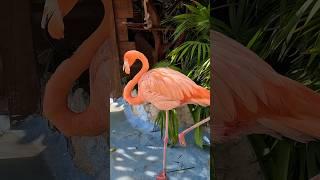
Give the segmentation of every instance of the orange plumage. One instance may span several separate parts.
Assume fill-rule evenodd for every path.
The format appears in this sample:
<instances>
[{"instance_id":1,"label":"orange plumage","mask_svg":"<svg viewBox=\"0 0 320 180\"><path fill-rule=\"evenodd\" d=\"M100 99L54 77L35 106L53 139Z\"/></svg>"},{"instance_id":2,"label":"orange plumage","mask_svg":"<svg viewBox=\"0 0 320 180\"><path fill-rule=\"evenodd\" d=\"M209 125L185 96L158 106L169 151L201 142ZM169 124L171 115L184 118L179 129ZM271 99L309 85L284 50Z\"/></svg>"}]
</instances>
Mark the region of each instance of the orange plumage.
<instances>
[{"instance_id":1,"label":"orange plumage","mask_svg":"<svg viewBox=\"0 0 320 180\"><path fill-rule=\"evenodd\" d=\"M214 105L213 112L214 117L213 132L214 141L223 141L248 134L268 134L277 137L284 136L302 142L306 142L320 138L320 95L299 83L277 73L265 62L255 54L237 42L217 32L211 32L212 51L211 49L213 64L213 83L212 88Z\"/></svg>"},{"instance_id":2,"label":"orange plumage","mask_svg":"<svg viewBox=\"0 0 320 180\"><path fill-rule=\"evenodd\" d=\"M148 61L145 56L141 53L137 51L132 50L127 52L124 57L125 60L125 64L129 64L132 65L137 59L141 60L143 66L141 70L128 84L125 88L123 96L128 103L133 104L140 104L144 102L149 102L156 106L159 110L168 110L187 104L198 104L204 106L210 106L210 91L198 85L189 78L183 74L177 71L173 70L169 68L156 68L148 71L149 67ZM138 84L138 97L131 97L131 92L135 84ZM130 68L130 67L127 66L123 69Z\"/></svg>"},{"instance_id":3,"label":"orange plumage","mask_svg":"<svg viewBox=\"0 0 320 180\"><path fill-rule=\"evenodd\" d=\"M68 136L93 136L100 135L108 129L108 125L106 119L107 114L106 103L107 80L104 67L106 66L101 55L101 51L105 48L103 45L110 33L108 29L109 15L105 13L103 20L99 26L78 48L71 57L62 62L48 81L46 85L43 102L43 114L63 133ZM74 83L84 71L90 67L90 90L91 94L90 99L90 103L86 110L80 113L73 112L68 106L68 95ZM48 23L46 18L48 12L59 13L61 8L64 15L72 9L76 2L76 0L61 1L53 0L47 0L46 5L47 11L43 14L44 24L51 23L54 25L48 27L48 31L53 33L51 38L62 38L63 32L60 25L62 25L51 19ZM103 5L105 12L111 7L110 1L102 0ZM60 15L57 20L63 22ZM60 9L56 6L59 5Z\"/></svg>"}]
</instances>

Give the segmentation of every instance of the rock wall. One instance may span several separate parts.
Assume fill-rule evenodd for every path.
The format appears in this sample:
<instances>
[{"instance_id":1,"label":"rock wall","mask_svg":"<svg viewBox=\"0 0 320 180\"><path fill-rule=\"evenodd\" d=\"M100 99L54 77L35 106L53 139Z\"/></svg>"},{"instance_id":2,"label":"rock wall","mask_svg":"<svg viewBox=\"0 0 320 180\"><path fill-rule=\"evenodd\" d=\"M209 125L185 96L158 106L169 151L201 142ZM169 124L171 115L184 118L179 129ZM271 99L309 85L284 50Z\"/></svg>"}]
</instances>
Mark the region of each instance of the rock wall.
<instances>
[{"instance_id":1,"label":"rock wall","mask_svg":"<svg viewBox=\"0 0 320 180\"><path fill-rule=\"evenodd\" d=\"M192 126L194 123L192 116L189 109L187 105L186 105L176 109L179 121L179 127L184 128L186 128ZM144 110L148 117L149 118L147 119L151 121L151 123L155 123L155 121L159 112L159 111L155 106L150 103L146 103L142 105ZM133 113L139 116L141 116L141 112L137 109L141 107L139 106L131 106ZM209 126L202 129L206 131L206 132L210 132L210 130Z\"/></svg>"},{"instance_id":2,"label":"rock wall","mask_svg":"<svg viewBox=\"0 0 320 180\"><path fill-rule=\"evenodd\" d=\"M156 119L159 112L159 111L155 106L150 103L146 103L142 105L143 107L143 112L142 112L138 109L142 107L140 105L136 106L131 106L133 113L138 116L144 116L140 113L146 113L147 115L148 120L152 122L150 123L154 123ZM180 127L185 127L189 126L193 124L193 119L188 107L187 106L183 106L176 109L177 110L178 118L180 121ZM133 97L137 95L137 93L135 89L132 93Z\"/></svg>"}]
</instances>

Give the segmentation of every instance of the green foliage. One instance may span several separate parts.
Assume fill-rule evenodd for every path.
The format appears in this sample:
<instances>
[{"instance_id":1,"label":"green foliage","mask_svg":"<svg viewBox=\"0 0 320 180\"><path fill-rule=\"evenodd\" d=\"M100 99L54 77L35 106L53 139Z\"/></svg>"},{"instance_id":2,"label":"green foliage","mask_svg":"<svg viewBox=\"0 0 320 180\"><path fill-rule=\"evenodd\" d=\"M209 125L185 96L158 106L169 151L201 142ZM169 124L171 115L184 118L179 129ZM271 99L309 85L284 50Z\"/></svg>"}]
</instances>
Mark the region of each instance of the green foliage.
<instances>
[{"instance_id":1,"label":"green foliage","mask_svg":"<svg viewBox=\"0 0 320 180\"><path fill-rule=\"evenodd\" d=\"M194 122L195 123L196 123L204 119L209 116L210 112L210 109L208 108L204 108L200 106L192 105L188 105L190 111L192 115ZM203 148L203 143L201 127L197 128L196 127L194 134L194 138L196 145L197 145L202 148Z\"/></svg>"},{"instance_id":2,"label":"green foliage","mask_svg":"<svg viewBox=\"0 0 320 180\"><path fill-rule=\"evenodd\" d=\"M315 91L320 91L320 73L319 69L320 65L320 0L298 0L294 1L282 0L255 0L251 1L247 0L230 0L222 7L229 13L227 18L220 18L215 17L213 28L230 36L253 50L275 68L278 72L304 84ZM315 142L307 144L298 143L288 139L278 140L265 135L251 135L249 137L261 164L267 178L273 180L306 180L320 172L320 146L319 142Z\"/></svg>"},{"instance_id":3,"label":"green foliage","mask_svg":"<svg viewBox=\"0 0 320 180\"><path fill-rule=\"evenodd\" d=\"M208 42L190 41L186 41L178 47L171 51L168 56L171 58L171 64L175 63L180 64L180 65L187 76L194 80L198 82L203 86L209 88L210 86L210 57L209 53L210 51L210 47Z\"/></svg>"},{"instance_id":4,"label":"green foliage","mask_svg":"<svg viewBox=\"0 0 320 180\"><path fill-rule=\"evenodd\" d=\"M210 19L210 5L205 6L195 1L194 0L192 5L185 4L186 9L186 13L175 16L163 22L166 23L171 23L176 26L176 30L174 32L172 36L174 41L181 37L181 36L185 36L185 41L181 45L174 49L168 54L167 58L172 64L176 64L180 66L183 72L195 81L208 88L210 87L210 46L209 33L211 20Z\"/></svg>"},{"instance_id":5,"label":"green foliage","mask_svg":"<svg viewBox=\"0 0 320 180\"><path fill-rule=\"evenodd\" d=\"M167 19L162 24L169 24L176 27L176 28L172 36L174 42L182 36L185 37L185 41L179 46L169 52L167 56L167 60L159 62L155 67L169 67L178 70L186 75L199 84L210 89L210 44L209 40L210 20L210 6L205 6L198 2L192 0L192 4L184 4L186 12ZM169 130L169 139L171 144L175 144L177 142L179 125L176 113L170 113L176 111L174 110L170 111ZM208 108L189 106L194 122L198 122L203 119L203 114L209 115ZM199 147L203 147L202 133L200 127L195 129L194 134L194 138L195 142ZM163 135L163 131L165 119L165 112L161 111L158 115L156 123L160 126L162 136Z\"/></svg>"},{"instance_id":6,"label":"green foliage","mask_svg":"<svg viewBox=\"0 0 320 180\"><path fill-rule=\"evenodd\" d=\"M178 67L172 64L168 61L162 61L158 62L157 64L155 64L153 68L168 67L177 71L182 72L181 68Z\"/></svg>"},{"instance_id":7,"label":"green foliage","mask_svg":"<svg viewBox=\"0 0 320 180\"><path fill-rule=\"evenodd\" d=\"M174 145L178 142L179 126L179 122L177 117L177 113L176 110L170 110L169 113L168 131L169 140L168 144L170 145ZM161 139L164 135L164 132L166 115L165 111L160 111L156 119L156 124L160 127L161 131Z\"/></svg>"},{"instance_id":8,"label":"green foliage","mask_svg":"<svg viewBox=\"0 0 320 180\"><path fill-rule=\"evenodd\" d=\"M172 36L175 42L179 37L187 32L186 37L188 39L204 39L208 41L209 39L210 19L210 5L206 6L203 5L198 2L192 0L193 4L194 5L185 4L186 9L186 13L178 15L163 21L164 25L166 23L174 23L172 24L177 26Z\"/></svg>"}]
</instances>

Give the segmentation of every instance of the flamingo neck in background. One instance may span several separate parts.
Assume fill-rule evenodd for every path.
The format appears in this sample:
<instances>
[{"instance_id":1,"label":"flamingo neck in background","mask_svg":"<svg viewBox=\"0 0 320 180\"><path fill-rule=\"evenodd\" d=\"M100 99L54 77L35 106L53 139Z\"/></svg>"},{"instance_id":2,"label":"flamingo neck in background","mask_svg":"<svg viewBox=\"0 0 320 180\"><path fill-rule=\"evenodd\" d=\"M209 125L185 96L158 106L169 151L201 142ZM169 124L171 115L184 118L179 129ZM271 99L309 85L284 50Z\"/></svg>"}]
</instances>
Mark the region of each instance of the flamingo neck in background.
<instances>
[{"instance_id":1,"label":"flamingo neck in background","mask_svg":"<svg viewBox=\"0 0 320 180\"><path fill-rule=\"evenodd\" d=\"M136 97L133 97L131 93L136 85L137 85L142 76L148 71L149 67L148 59L143 55L141 54L142 55L138 55L137 58L139 60L142 62L142 66L141 70L137 73L132 80L128 82L128 83L124 89L123 97L129 104L134 105L142 104L144 101L142 97L140 96L139 95L139 89Z\"/></svg>"}]
</instances>

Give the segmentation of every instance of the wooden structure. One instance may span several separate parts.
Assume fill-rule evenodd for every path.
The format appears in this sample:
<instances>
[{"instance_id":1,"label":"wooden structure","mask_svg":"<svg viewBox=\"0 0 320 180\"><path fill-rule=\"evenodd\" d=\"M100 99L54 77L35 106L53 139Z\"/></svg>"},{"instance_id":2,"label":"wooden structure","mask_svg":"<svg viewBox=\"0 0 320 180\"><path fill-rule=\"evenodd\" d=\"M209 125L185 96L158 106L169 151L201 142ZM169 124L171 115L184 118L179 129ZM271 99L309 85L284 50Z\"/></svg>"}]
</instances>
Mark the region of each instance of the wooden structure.
<instances>
[{"instance_id":1,"label":"wooden structure","mask_svg":"<svg viewBox=\"0 0 320 180\"><path fill-rule=\"evenodd\" d=\"M110 24L111 37L110 41L112 45L117 46L112 49L116 49L119 51L112 53L114 54L112 59L114 62L114 66L109 66L110 68L108 69L113 77L111 83L111 88L112 88L111 92L110 97L120 97L122 94L123 87L121 83L121 78L120 74L122 65L122 58L125 52L129 50L135 49L135 42L129 42L128 30L126 25L127 19L133 17L133 7L132 0L112 0L109 4L113 3L109 12L113 20ZM119 68L113 68L117 66Z\"/></svg>"},{"instance_id":2,"label":"wooden structure","mask_svg":"<svg viewBox=\"0 0 320 180\"><path fill-rule=\"evenodd\" d=\"M29 1L10 0L12 1L0 1L0 37L1 41L0 48L2 70L1 75L1 82L2 99L8 100L7 107L9 110L11 117L19 115L25 116L35 112L38 110L39 100L39 84L33 45L31 21L31 5Z\"/></svg>"},{"instance_id":3,"label":"wooden structure","mask_svg":"<svg viewBox=\"0 0 320 180\"><path fill-rule=\"evenodd\" d=\"M19 2L15 0L12 1L4 1L0 3L0 38L2 42L0 46L0 82L0 111L4 109L9 109L11 115L28 115L39 111L39 104L41 97L41 88L39 82L44 72L41 66L43 59L37 59L38 55L52 46L53 42L49 42L43 35L40 25L41 18L45 0L36 0ZM130 19L134 18L133 0L111 0L109 13L112 20L110 23L110 33L112 34L110 40L114 50L111 57L112 65L108 70L111 77L111 85L112 89L111 96L119 98L122 94L121 74L122 60L123 55L127 50L136 49L136 43L129 38L128 30L126 22ZM60 46L57 50L65 50L59 56L61 60L55 63L57 67L62 60L69 56L81 42L89 36L98 25L102 18L100 10L100 0L81 0L76 6L64 19L66 26L65 31L68 31L69 39L59 42L55 41L54 44ZM93 25L88 27L88 23ZM77 32L79 28L83 30Z\"/></svg>"},{"instance_id":4,"label":"wooden structure","mask_svg":"<svg viewBox=\"0 0 320 180\"><path fill-rule=\"evenodd\" d=\"M117 32L117 40L120 53L120 57L123 57L124 52L128 50L135 49L135 42L129 41L128 33L128 29L126 23L128 18L133 18L133 4L132 0L113 0L114 13L115 21Z\"/></svg>"}]
</instances>

